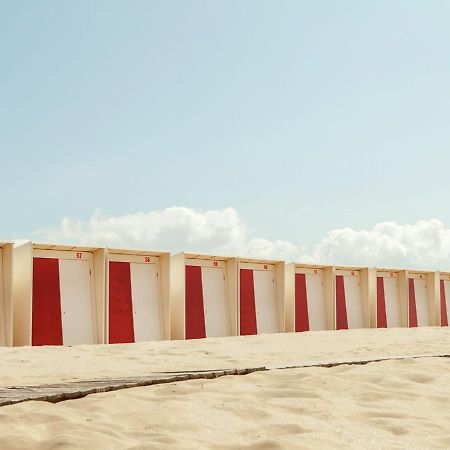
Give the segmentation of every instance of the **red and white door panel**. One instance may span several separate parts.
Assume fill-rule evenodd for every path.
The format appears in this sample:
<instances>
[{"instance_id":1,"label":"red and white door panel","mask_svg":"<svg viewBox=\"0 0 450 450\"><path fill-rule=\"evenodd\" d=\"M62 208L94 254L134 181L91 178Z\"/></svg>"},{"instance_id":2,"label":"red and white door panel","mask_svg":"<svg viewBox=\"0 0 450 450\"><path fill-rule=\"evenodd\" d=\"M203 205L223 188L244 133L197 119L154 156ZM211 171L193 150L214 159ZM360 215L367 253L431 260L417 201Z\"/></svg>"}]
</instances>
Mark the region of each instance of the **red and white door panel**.
<instances>
[{"instance_id":1,"label":"red and white door panel","mask_svg":"<svg viewBox=\"0 0 450 450\"><path fill-rule=\"evenodd\" d=\"M337 269L336 274L336 329L343 329L364 328L364 320L361 287L361 275L359 270L345 270Z\"/></svg>"},{"instance_id":2,"label":"red and white door panel","mask_svg":"<svg viewBox=\"0 0 450 450\"><path fill-rule=\"evenodd\" d=\"M449 326L450 320L450 275L440 280L440 320L441 326Z\"/></svg>"},{"instance_id":3,"label":"red and white door panel","mask_svg":"<svg viewBox=\"0 0 450 450\"><path fill-rule=\"evenodd\" d=\"M32 304L32 345L64 345L91 344L95 343L94 297L93 268L93 254L89 252L55 251L48 250L34 250L33 257Z\"/></svg>"},{"instance_id":4,"label":"red and white door panel","mask_svg":"<svg viewBox=\"0 0 450 450\"><path fill-rule=\"evenodd\" d=\"M240 287L239 291L239 313L240 335L247 335L269 333L274 333L279 332L277 303L275 279L275 267L273 264L255 263L240 263L239 278L239 283Z\"/></svg>"},{"instance_id":5,"label":"red and white door panel","mask_svg":"<svg viewBox=\"0 0 450 450\"><path fill-rule=\"evenodd\" d=\"M398 273L392 272L377 272L377 328L384 328L401 327L401 314Z\"/></svg>"},{"instance_id":6,"label":"red and white door panel","mask_svg":"<svg viewBox=\"0 0 450 450\"><path fill-rule=\"evenodd\" d=\"M127 343L151 341L163 339L163 324L161 298L161 291L159 277L159 258L155 256L120 254L109 254L108 273L108 343Z\"/></svg>"},{"instance_id":7,"label":"red and white door panel","mask_svg":"<svg viewBox=\"0 0 450 450\"><path fill-rule=\"evenodd\" d=\"M422 274L409 274L409 327L426 326L430 326L431 324L428 303L427 286L426 275Z\"/></svg>"},{"instance_id":8,"label":"red and white door panel","mask_svg":"<svg viewBox=\"0 0 450 450\"><path fill-rule=\"evenodd\" d=\"M216 337L229 336L231 331L227 303L226 266L225 261L219 261L196 259L187 259L185 265L185 339L195 339L209 337Z\"/></svg>"},{"instance_id":9,"label":"red and white door panel","mask_svg":"<svg viewBox=\"0 0 450 450\"><path fill-rule=\"evenodd\" d=\"M327 330L327 311L326 298L324 286L324 274L323 269L317 268L303 268L295 272L295 332L302 331Z\"/></svg>"}]
</instances>

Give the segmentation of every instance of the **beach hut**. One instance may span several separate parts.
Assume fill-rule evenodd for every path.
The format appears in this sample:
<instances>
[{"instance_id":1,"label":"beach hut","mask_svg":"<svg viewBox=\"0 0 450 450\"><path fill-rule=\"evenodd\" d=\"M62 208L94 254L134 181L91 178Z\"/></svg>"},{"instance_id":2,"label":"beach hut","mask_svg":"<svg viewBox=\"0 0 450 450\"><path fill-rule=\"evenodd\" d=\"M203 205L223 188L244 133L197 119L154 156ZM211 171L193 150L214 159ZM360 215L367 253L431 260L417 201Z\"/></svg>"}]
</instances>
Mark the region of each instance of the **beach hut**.
<instances>
[{"instance_id":1,"label":"beach hut","mask_svg":"<svg viewBox=\"0 0 450 450\"><path fill-rule=\"evenodd\" d=\"M13 257L12 253L13 245L11 242L0 242L0 346L12 346L12 257Z\"/></svg>"},{"instance_id":2,"label":"beach hut","mask_svg":"<svg viewBox=\"0 0 450 450\"><path fill-rule=\"evenodd\" d=\"M428 326L432 326L437 325L437 310L439 287L439 279L436 273L432 272L428 272L408 271L408 323L409 327Z\"/></svg>"},{"instance_id":3,"label":"beach hut","mask_svg":"<svg viewBox=\"0 0 450 450\"><path fill-rule=\"evenodd\" d=\"M440 302L439 306L440 314L440 319L439 324L442 326L449 326L450 322L450 273L445 273L441 272L439 275L440 281L440 290L439 288L440 293L439 298Z\"/></svg>"},{"instance_id":4,"label":"beach hut","mask_svg":"<svg viewBox=\"0 0 450 450\"><path fill-rule=\"evenodd\" d=\"M371 311L370 318L372 328L383 328L404 327L408 327L408 284L407 271L403 270L381 269L374 269L376 276L376 289L374 293L371 297Z\"/></svg>"},{"instance_id":5,"label":"beach hut","mask_svg":"<svg viewBox=\"0 0 450 450\"><path fill-rule=\"evenodd\" d=\"M238 317L239 335L247 335L284 332L285 328L284 319L284 285L285 277L284 273L285 265L284 261L277 261L241 258L238 261L238 296L239 308Z\"/></svg>"},{"instance_id":6,"label":"beach hut","mask_svg":"<svg viewBox=\"0 0 450 450\"><path fill-rule=\"evenodd\" d=\"M335 311L336 329L370 328L369 296L369 292L371 288L369 284L369 269L356 267L337 267L334 269L335 291Z\"/></svg>"},{"instance_id":7,"label":"beach hut","mask_svg":"<svg viewBox=\"0 0 450 450\"><path fill-rule=\"evenodd\" d=\"M169 287L169 253L138 250L107 249L107 267L106 342L111 343L126 343L169 339L169 307L168 303Z\"/></svg>"},{"instance_id":8,"label":"beach hut","mask_svg":"<svg viewBox=\"0 0 450 450\"><path fill-rule=\"evenodd\" d=\"M105 267L105 250L100 248L64 245L38 244L29 242L14 247L13 262L14 275L13 280L13 289L14 345L60 345L95 344L104 342Z\"/></svg>"},{"instance_id":9,"label":"beach hut","mask_svg":"<svg viewBox=\"0 0 450 450\"><path fill-rule=\"evenodd\" d=\"M323 330L330 330L334 329L333 302L333 270L332 266L310 265L291 263L286 265L285 270L285 317L286 331L293 332Z\"/></svg>"},{"instance_id":10,"label":"beach hut","mask_svg":"<svg viewBox=\"0 0 450 450\"><path fill-rule=\"evenodd\" d=\"M234 336L237 332L237 258L181 253L171 257L170 276L170 305L171 339L193 339L209 337Z\"/></svg>"}]
</instances>

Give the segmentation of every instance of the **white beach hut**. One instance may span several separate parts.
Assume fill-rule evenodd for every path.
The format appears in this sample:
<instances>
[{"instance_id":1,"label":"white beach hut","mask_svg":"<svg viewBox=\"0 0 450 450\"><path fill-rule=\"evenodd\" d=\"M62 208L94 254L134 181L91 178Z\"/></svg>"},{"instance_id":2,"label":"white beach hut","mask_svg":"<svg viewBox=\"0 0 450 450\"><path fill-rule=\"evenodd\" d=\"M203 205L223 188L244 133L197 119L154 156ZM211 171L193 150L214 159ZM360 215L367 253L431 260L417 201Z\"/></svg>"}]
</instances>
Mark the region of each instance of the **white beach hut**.
<instances>
[{"instance_id":1,"label":"white beach hut","mask_svg":"<svg viewBox=\"0 0 450 450\"><path fill-rule=\"evenodd\" d=\"M12 270L13 246L12 242L0 242L0 346L12 346L12 280L13 274Z\"/></svg>"},{"instance_id":2,"label":"white beach hut","mask_svg":"<svg viewBox=\"0 0 450 450\"><path fill-rule=\"evenodd\" d=\"M329 266L290 263L285 266L285 317L286 331L293 332L320 330L330 330L334 329L333 284L333 267Z\"/></svg>"},{"instance_id":3,"label":"white beach hut","mask_svg":"<svg viewBox=\"0 0 450 450\"><path fill-rule=\"evenodd\" d=\"M13 262L14 275L13 288L14 345L60 345L95 344L104 342L105 266L105 250L100 248L63 245L41 244L30 242L14 247Z\"/></svg>"},{"instance_id":4,"label":"white beach hut","mask_svg":"<svg viewBox=\"0 0 450 450\"><path fill-rule=\"evenodd\" d=\"M370 301L371 307L371 327L376 328L383 328L404 327L408 327L408 292L407 288L408 282L406 270L376 268L374 271L376 278L376 290L372 293Z\"/></svg>"},{"instance_id":5,"label":"white beach hut","mask_svg":"<svg viewBox=\"0 0 450 450\"><path fill-rule=\"evenodd\" d=\"M353 267L334 267L335 295L335 311L336 329L370 328L369 291L373 287L370 286L369 273L369 268Z\"/></svg>"},{"instance_id":6,"label":"white beach hut","mask_svg":"<svg viewBox=\"0 0 450 450\"><path fill-rule=\"evenodd\" d=\"M107 249L107 268L106 343L126 343L148 341L170 339L169 324L169 269L170 257L169 253L143 250Z\"/></svg>"},{"instance_id":7,"label":"white beach hut","mask_svg":"<svg viewBox=\"0 0 450 450\"><path fill-rule=\"evenodd\" d=\"M285 265L284 261L277 261L258 259L239 258L238 263L238 300L239 304L238 317L239 335L246 335L285 332L284 299Z\"/></svg>"},{"instance_id":8,"label":"white beach hut","mask_svg":"<svg viewBox=\"0 0 450 450\"><path fill-rule=\"evenodd\" d=\"M437 306L439 303L439 277L437 272L408 271L408 323L409 327L426 326L434 326L438 324L437 316Z\"/></svg>"},{"instance_id":9,"label":"white beach hut","mask_svg":"<svg viewBox=\"0 0 450 450\"><path fill-rule=\"evenodd\" d=\"M192 339L210 337L233 336L237 334L237 259L230 257L181 253L171 257L170 293L171 339Z\"/></svg>"},{"instance_id":10,"label":"white beach hut","mask_svg":"<svg viewBox=\"0 0 450 450\"><path fill-rule=\"evenodd\" d=\"M450 273L445 272L441 272L439 275L440 280L439 299L439 308L440 316L439 314L440 321L437 322L442 326L449 326L450 322Z\"/></svg>"}]
</instances>

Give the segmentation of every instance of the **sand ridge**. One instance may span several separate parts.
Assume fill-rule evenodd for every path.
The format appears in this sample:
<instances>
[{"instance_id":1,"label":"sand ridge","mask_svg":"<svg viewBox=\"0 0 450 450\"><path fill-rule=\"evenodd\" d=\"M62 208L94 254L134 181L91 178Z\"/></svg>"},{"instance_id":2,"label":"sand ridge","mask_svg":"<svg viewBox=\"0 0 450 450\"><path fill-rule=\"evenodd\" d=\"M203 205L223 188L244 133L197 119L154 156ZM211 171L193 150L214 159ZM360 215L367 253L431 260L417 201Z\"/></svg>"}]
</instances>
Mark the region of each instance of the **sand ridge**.
<instances>
[{"instance_id":1,"label":"sand ridge","mask_svg":"<svg viewBox=\"0 0 450 450\"><path fill-rule=\"evenodd\" d=\"M380 357L406 355L427 354L431 355L448 353L450 349L450 329L446 327L432 327L428 328L396 329L371 329L330 331L219 338L211 338L187 341L165 341L131 344L64 347L34 347L0 348L0 386L46 384L108 377L113 378L148 375L153 372L167 372L189 370L218 370L289 364L326 359L338 359L361 357Z\"/></svg>"},{"instance_id":2,"label":"sand ridge","mask_svg":"<svg viewBox=\"0 0 450 450\"><path fill-rule=\"evenodd\" d=\"M328 368L315 367L275 370L208 380L196 380L116 391L53 404L33 401L0 408L0 449L85 448L176 448L195 449L268 448L338 448L397 449L450 448L450 358L423 358L376 362L363 365L344 365ZM419 329L354 330L209 339L186 342L163 342L128 345L0 349L1 385L26 385L121 376L140 376L156 371L214 369L318 360L382 356L447 354L450 348L450 330L446 328L423 328Z\"/></svg>"},{"instance_id":3,"label":"sand ridge","mask_svg":"<svg viewBox=\"0 0 450 450\"><path fill-rule=\"evenodd\" d=\"M226 377L213 380L197 380L93 395L83 399L54 404L42 402L29 402L0 409L0 447L7 449L32 448L203 448L220 449L243 448L399 448L448 448L450 444L450 400L449 383L450 363L448 359L424 358L415 360L389 361L357 366L276 370L235 377Z\"/></svg>"}]
</instances>

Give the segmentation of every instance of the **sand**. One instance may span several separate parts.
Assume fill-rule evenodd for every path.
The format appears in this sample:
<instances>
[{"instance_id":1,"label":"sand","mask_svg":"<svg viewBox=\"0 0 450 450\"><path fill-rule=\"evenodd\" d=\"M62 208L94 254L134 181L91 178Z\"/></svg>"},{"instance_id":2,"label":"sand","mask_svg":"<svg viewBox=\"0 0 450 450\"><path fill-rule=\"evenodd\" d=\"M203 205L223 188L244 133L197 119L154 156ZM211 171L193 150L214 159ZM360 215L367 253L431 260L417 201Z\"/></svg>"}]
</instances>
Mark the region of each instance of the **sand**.
<instances>
[{"instance_id":1,"label":"sand","mask_svg":"<svg viewBox=\"0 0 450 450\"><path fill-rule=\"evenodd\" d=\"M422 358L377 362L359 366L342 365L335 367L274 370L241 376L231 376L210 380L196 380L117 391L59 403L29 402L0 408L0 448L216 448L450 448L450 358ZM0 381L3 386L35 384L110 377L144 376L156 371L189 370L253 367L274 364L299 364L314 361L353 358L441 354L450 352L450 330L445 328L339 331L213 339L184 342L164 342L129 345L0 349Z\"/></svg>"}]
</instances>

